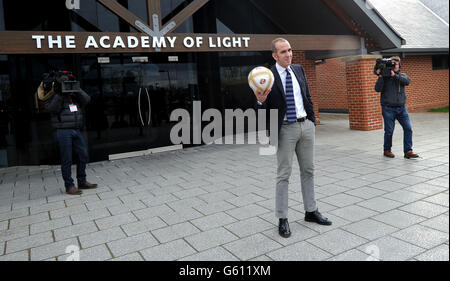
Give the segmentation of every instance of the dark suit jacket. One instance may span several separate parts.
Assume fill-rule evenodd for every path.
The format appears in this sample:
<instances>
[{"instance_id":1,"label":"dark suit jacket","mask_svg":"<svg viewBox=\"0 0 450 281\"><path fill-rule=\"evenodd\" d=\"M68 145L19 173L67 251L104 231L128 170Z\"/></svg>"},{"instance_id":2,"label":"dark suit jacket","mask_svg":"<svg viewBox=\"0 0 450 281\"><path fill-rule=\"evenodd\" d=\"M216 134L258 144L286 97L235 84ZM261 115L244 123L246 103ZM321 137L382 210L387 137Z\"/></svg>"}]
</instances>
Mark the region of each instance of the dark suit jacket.
<instances>
[{"instance_id":1,"label":"dark suit jacket","mask_svg":"<svg viewBox=\"0 0 450 281\"><path fill-rule=\"evenodd\" d=\"M278 109L278 133L280 130L287 110L285 94L282 82L279 74L274 64L271 69L275 79L272 89L263 105L257 105L257 109L262 108L266 109L267 127L265 128L269 129L270 123L270 109ZM300 85L302 98L303 98L303 103L307 116L306 118L310 120L316 125L313 102L311 97L307 80L305 74L304 68L300 65L296 65L292 64L291 67Z\"/></svg>"}]
</instances>

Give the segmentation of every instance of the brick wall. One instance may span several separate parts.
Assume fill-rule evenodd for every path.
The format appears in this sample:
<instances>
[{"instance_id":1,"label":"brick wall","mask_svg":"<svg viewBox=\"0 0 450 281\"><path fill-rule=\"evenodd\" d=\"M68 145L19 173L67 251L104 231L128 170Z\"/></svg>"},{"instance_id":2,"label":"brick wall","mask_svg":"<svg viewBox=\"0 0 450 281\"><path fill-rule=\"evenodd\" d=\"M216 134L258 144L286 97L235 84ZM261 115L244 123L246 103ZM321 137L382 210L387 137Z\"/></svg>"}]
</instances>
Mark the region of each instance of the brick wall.
<instances>
[{"instance_id":1,"label":"brick wall","mask_svg":"<svg viewBox=\"0 0 450 281\"><path fill-rule=\"evenodd\" d=\"M318 87L317 88L319 94L317 95L318 103L320 109L348 109L347 99L346 72L346 64L342 60L342 58L336 58L332 59L327 59L325 64L321 64L316 67L316 71Z\"/></svg>"},{"instance_id":2,"label":"brick wall","mask_svg":"<svg viewBox=\"0 0 450 281\"><path fill-rule=\"evenodd\" d=\"M346 77L347 97L349 116L350 129L357 130L365 130L363 131L383 129L382 120L381 107L379 101L379 94L374 91L374 86L378 77L373 74L373 66L375 62L375 58L358 58L359 56L348 61L346 65Z\"/></svg>"},{"instance_id":3,"label":"brick wall","mask_svg":"<svg viewBox=\"0 0 450 281\"><path fill-rule=\"evenodd\" d=\"M404 72L411 78L412 82L406 89L407 97L407 106L409 111L412 112L427 110L431 108L442 107L449 104L449 70L432 70L432 60L431 56L408 56L402 60L402 72ZM348 109L345 69L346 63L339 57L334 59L328 59L325 64L316 66L317 84L317 99L319 108L324 109ZM369 72L373 72L373 65Z\"/></svg>"},{"instance_id":4,"label":"brick wall","mask_svg":"<svg viewBox=\"0 0 450 281\"><path fill-rule=\"evenodd\" d=\"M305 70L306 75L308 82L309 87L311 96L313 101L317 124L321 123L320 122L319 111L319 94L316 71L316 68L314 60L310 60L306 59L304 51L293 51L293 64L301 64Z\"/></svg>"},{"instance_id":5,"label":"brick wall","mask_svg":"<svg viewBox=\"0 0 450 281\"><path fill-rule=\"evenodd\" d=\"M412 56L402 59L402 67L401 71L407 74L411 79L411 84L406 88L407 98L407 107L410 112L426 110L432 108L441 107L449 105L449 70L432 70L432 56Z\"/></svg>"}]
</instances>

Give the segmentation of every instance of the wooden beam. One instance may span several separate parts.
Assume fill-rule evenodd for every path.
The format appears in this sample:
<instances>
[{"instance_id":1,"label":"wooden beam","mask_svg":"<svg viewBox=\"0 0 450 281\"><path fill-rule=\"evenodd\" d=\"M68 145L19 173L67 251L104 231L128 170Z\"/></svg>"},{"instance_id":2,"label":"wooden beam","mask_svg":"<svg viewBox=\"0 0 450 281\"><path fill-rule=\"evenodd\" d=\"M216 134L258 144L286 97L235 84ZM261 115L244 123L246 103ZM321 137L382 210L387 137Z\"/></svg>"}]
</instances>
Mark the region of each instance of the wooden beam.
<instances>
[{"instance_id":1,"label":"wooden beam","mask_svg":"<svg viewBox=\"0 0 450 281\"><path fill-rule=\"evenodd\" d=\"M169 33L176 29L178 27L186 20L202 7L210 0L195 0L192 2L185 8L175 16L171 19L168 22L162 29L165 32Z\"/></svg>"},{"instance_id":2,"label":"wooden beam","mask_svg":"<svg viewBox=\"0 0 450 281\"><path fill-rule=\"evenodd\" d=\"M104 53L147 53L156 52L152 47L153 38L143 34L135 33L73 32L52 32L30 31L0 31L0 55L5 54L63 54ZM305 51L348 50L354 50L356 55L361 46L360 38L356 36L338 35L281 35L277 34L265 35L239 34L176 34L176 38L173 49L167 42L167 48L161 48L161 52L217 52L240 51L270 51L272 40L281 36L287 39L291 44L293 50ZM134 37L139 42L138 46L134 46L131 48L119 46L113 47L117 37L120 37L121 41L127 44L128 37ZM193 38L195 42L196 37L201 37L203 43L198 47L194 46L190 48L184 47L183 40L188 37ZM240 46L224 46L224 40L227 40L228 45L234 38L237 40L242 39ZM55 43L51 49L48 45L48 36L52 36L53 41L59 38L61 49ZM88 38L94 39L98 46L98 48L93 47L85 48ZM65 36L73 36L71 45L75 45L72 49L65 46L67 42ZM37 40L32 38L33 35L44 36L39 41L41 44L41 48L37 48ZM100 43L102 41L111 46L107 48L102 47ZM150 47L143 47L142 42L143 38ZM248 38L246 47L243 38ZM219 39L221 43L221 48L217 43ZM210 39L215 47L210 46Z\"/></svg>"},{"instance_id":3,"label":"wooden beam","mask_svg":"<svg viewBox=\"0 0 450 281\"><path fill-rule=\"evenodd\" d=\"M153 27L153 30L155 30L155 24L157 24L158 28L159 29L162 25L161 21L162 19L160 3L160 0L147 0L147 5L148 15L149 25ZM153 21L153 15L155 15L155 13L158 17L158 19L156 23Z\"/></svg>"},{"instance_id":4,"label":"wooden beam","mask_svg":"<svg viewBox=\"0 0 450 281\"><path fill-rule=\"evenodd\" d=\"M132 13L127 9L114 0L96 0L104 6L122 19L129 23L132 26L138 30L147 34L152 35L153 30L148 26L146 22L138 17Z\"/></svg>"}]
</instances>

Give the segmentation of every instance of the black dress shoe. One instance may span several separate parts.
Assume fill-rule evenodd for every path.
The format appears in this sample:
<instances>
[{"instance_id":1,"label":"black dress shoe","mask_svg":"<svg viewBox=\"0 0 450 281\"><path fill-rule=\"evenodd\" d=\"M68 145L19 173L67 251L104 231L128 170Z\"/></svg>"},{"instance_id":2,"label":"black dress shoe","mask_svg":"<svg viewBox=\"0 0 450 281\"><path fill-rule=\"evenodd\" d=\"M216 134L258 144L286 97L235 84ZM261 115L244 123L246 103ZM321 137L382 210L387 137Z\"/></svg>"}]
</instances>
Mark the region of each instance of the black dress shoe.
<instances>
[{"instance_id":1,"label":"black dress shoe","mask_svg":"<svg viewBox=\"0 0 450 281\"><path fill-rule=\"evenodd\" d=\"M288 220L287 218L283 219L280 218L279 221L279 233L282 237L286 238L290 237L291 233L289 226Z\"/></svg>"},{"instance_id":2,"label":"black dress shoe","mask_svg":"<svg viewBox=\"0 0 450 281\"><path fill-rule=\"evenodd\" d=\"M327 218L323 217L319 211L317 210L313 212L306 212L305 215L305 221L311 222L315 222L321 225L330 225L333 223Z\"/></svg>"},{"instance_id":3,"label":"black dress shoe","mask_svg":"<svg viewBox=\"0 0 450 281\"><path fill-rule=\"evenodd\" d=\"M78 187L80 189L93 189L97 188L97 184L92 184L88 182L84 182L86 183L82 183L80 184L79 182Z\"/></svg>"}]
</instances>

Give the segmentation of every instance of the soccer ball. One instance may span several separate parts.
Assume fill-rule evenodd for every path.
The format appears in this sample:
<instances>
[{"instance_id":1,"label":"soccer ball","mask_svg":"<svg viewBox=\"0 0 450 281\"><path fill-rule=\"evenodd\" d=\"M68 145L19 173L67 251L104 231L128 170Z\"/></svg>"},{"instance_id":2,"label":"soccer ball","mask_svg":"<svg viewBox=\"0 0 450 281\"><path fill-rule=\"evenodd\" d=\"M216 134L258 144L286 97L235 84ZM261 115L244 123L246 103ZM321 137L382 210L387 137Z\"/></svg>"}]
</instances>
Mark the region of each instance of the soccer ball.
<instances>
[{"instance_id":1,"label":"soccer ball","mask_svg":"<svg viewBox=\"0 0 450 281\"><path fill-rule=\"evenodd\" d=\"M265 67L259 67L254 68L251 72L250 72L248 77L248 81L250 88L254 91L259 90L263 91L267 89L271 89L273 85L274 81L274 76L272 72L272 71Z\"/></svg>"}]
</instances>

